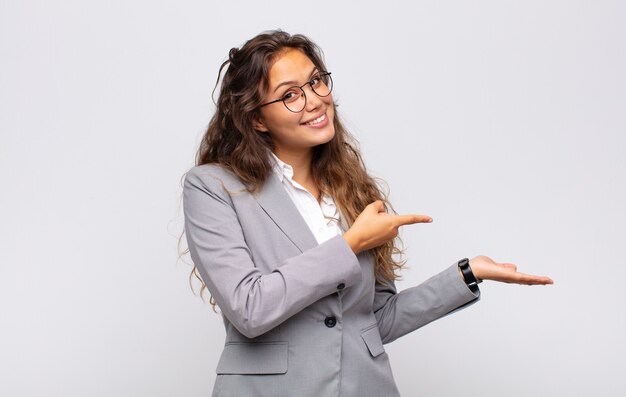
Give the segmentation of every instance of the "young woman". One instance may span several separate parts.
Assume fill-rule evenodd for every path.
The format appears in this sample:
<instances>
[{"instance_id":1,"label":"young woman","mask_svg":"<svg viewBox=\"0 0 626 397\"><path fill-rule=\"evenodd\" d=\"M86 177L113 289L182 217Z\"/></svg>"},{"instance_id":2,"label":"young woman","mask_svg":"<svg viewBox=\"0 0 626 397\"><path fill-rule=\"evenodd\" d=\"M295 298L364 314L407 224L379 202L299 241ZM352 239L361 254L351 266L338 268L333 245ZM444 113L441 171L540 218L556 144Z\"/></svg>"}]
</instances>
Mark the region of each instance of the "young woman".
<instances>
[{"instance_id":1,"label":"young woman","mask_svg":"<svg viewBox=\"0 0 626 397\"><path fill-rule=\"evenodd\" d=\"M393 284L403 263L396 260L398 228L403 225L433 221L428 215L398 215L387 212L391 207L373 179L368 174L353 139L340 122L332 96L333 79L323 62L320 49L305 36L276 31L262 33L230 52L218 75L223 74L216 110L198 152L196 166L187 172L184 185L185 232L194 268L222 313L227 336L218 367L213 396L377 396L398 396L384 344L479 299L478 281L487 279L522 284L551 284L552 279L518 273L514 264L497 263L484 255L459 261L418 286L398 292Z\"/></svg>"}]
</instances>

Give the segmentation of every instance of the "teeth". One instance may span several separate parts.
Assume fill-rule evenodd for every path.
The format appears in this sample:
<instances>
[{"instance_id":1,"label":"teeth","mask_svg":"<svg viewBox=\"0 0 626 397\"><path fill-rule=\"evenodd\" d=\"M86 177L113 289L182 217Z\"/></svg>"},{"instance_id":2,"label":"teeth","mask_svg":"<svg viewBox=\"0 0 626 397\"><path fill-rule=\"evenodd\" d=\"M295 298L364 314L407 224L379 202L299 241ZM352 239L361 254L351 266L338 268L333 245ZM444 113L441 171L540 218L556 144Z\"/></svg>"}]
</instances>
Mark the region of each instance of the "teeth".
<instances>
[{"instance_id":1,"label":"teeth","mask_svg":"<svg viewBox=\"0 0 626 397\"><path fill-rule=\"evenodd\" d=\"M310 125L317 124L325 120L325 114L323 114L323 115L313 120L306 123L306 125Z\"/></svg>"}]
</instances>

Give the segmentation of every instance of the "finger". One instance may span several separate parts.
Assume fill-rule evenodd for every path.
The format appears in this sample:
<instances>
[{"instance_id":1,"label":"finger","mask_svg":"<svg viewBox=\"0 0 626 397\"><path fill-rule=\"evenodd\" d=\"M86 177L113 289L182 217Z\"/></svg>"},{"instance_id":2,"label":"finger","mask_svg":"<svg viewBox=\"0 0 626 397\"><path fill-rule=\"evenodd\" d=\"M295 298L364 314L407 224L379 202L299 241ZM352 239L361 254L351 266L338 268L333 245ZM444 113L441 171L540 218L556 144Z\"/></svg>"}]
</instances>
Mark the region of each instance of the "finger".
<instances>
[{"instance_id":1,"label":"finger","mask_svg":"<svg viewBox=\"0 0 626 397\"><path fill-rule=\"evenodd\" d=\"M553 284L553 280L549 279L551 278L546 278L543 277L539 278L534 278L527 281L522 284L529 285L549 285Z\"/></svg>"},{"instance_id":2,"label":"finger","mask_svg":"<svg viewBox=\"0 0 626 397\"><path fill-rule=\"evenodd\" d=\"M432 218L427 215L418 215L411 214L407 215L395 215L395 222L397 226L412 224L419 223L428 223L432 222Z\"/></svg>"},{"instance_id":3,"label":"finger","mask_svg":"<svg viewBox=\"0 0 626 397\"><path fill-rule=\"evenodd\" d=\"M544 276L532 276L532 285L549 285L554 284L554 282L550 277Z\"/></svg>"},{"instance_id":4,"label":"finger","mask_svg":"<svg viewBox=\"0 0 626 397\"><path fill-rule=\"evenodd\" d=\"M386 212L384 204L385 203L381 200L377 200L368 205L378 213L381 212Z\"/></svg>"},{"instance_id":5,"label":"finger","mask_svg":"<svg viewBox=\"0 0 626 397\"><path fill-rule=\"evenodd\" d=\"M553 284L553 280L546 276L540 276L532 275L521 273L515 273L516 276L514 280L511 280L511 282L528 285L544 285Z\"/></svg>"}]
</instances>

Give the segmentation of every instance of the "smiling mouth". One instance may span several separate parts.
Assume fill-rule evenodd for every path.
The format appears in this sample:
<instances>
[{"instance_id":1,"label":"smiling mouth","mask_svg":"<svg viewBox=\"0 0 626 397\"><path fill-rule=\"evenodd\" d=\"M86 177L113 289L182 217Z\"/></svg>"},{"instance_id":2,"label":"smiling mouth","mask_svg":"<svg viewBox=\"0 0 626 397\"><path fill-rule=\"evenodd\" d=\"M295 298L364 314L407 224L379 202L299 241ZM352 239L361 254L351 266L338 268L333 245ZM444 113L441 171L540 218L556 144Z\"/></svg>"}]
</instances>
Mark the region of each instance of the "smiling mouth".
<instances>
[{"instance_id":1,"label":"smiling mouth","mask_svg":"<svg viewBox=\"0 0 626 397\"><path fill-rule=\"evenodd\" d=\"M319 117L308 122L304 123L301 124L305 125L315 125L319 124L325 120L326 118L326 114L324 114Z\"/></svg>"}]
</instances>

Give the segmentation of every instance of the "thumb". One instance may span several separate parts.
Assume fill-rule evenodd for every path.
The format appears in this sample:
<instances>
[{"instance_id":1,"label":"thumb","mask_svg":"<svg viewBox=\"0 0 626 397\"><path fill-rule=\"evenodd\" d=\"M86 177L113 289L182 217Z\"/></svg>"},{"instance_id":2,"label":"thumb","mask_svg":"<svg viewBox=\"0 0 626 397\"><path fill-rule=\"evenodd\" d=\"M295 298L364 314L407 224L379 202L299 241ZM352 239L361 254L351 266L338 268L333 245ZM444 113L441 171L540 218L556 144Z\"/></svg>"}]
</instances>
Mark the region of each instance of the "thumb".
<instances>
[{"instance_id":1,"label":"thumb","mask_svg":"<svg viewBox=\"0 0 626 397\"><path fill-rule=\"evenodd\" d=\"M381 200L377 200L368 205L368 207L370 207L377 213L382 212L386 212L385 206L383 201Z\"/></svg>"}]
</instances>

